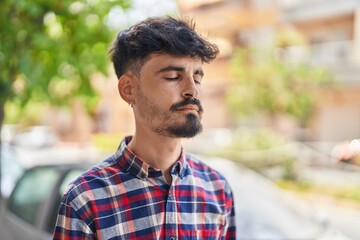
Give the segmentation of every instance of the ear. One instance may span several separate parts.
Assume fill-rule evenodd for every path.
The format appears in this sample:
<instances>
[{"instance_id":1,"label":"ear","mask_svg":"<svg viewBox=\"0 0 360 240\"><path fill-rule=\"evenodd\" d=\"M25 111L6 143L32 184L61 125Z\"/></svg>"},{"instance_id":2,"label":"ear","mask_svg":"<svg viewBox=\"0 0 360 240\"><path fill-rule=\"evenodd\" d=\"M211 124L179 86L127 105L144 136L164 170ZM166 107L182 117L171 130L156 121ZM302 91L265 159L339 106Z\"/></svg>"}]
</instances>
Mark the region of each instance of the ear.
<instances>
[{"instance_id":1,"label":"ear","mask_svg":"<svg viewBox=\"0 0 360 240\"><path fill-rule=\"evenodd\" d=\"M118 90L120 95L123 100L129 104L135 104L135 80L133 75L128 74L124 74L119 78L118 83Z\"/></svg>"}]
</instances>

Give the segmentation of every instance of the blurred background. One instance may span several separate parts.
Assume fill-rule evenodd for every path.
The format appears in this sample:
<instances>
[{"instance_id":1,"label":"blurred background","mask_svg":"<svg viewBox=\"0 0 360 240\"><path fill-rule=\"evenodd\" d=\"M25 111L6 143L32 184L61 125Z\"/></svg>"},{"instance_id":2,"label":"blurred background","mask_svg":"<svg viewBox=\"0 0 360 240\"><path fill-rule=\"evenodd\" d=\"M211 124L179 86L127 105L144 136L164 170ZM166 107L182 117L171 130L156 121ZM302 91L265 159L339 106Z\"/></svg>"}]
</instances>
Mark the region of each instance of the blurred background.
<instances>
[{"instance_id":1,"label":"blurred background","mask_svg":"<svg viewBox=\"0 0 360 240\"><path fill-rule=\"evenodd\" d=\"M0 4L0 113L1 139L1 204L0 226L0 230L7 239L50 239L56 203L49 195L61 195L67 183L86 168L71 165L65 172L64 165L73 164L88 166L103 159L115 151L122 138L132 133L134 128L131 109L120 98L117 91L117 79L112 68L108 50L117 32L140 20L152 16L169 15L193 18L200 33L220 47L220 56L205 68L205 78L203 82L204 132L193 139L184 141L185 149L206 159L217 159L209 162L230 178L239 203L239 239L349 239L360 239L360 4L359 0L117 0L42 1L3 0ZM302 209L303 202L308 210L287 219L285 213ZM301 229L320 228L302 236L298 228L289 226L291 221ZM281 200L275 200L269 189L281 192ZM248 171L263 180L266 184L247 176ZM285 197L296 207L285 208ZM19 229L20 224L25 232L12 233L10 229ZM240 168L237 173L233 173L233 162ZM254 199L247 201L241 201L252 194ZM262 209L260 213L250 212L254 208ZM299 224L306 219L315 223ZM44 184L41 192L33 190ZM279 204L279 212L272 212Z\"/></svg>"}]
</instances>

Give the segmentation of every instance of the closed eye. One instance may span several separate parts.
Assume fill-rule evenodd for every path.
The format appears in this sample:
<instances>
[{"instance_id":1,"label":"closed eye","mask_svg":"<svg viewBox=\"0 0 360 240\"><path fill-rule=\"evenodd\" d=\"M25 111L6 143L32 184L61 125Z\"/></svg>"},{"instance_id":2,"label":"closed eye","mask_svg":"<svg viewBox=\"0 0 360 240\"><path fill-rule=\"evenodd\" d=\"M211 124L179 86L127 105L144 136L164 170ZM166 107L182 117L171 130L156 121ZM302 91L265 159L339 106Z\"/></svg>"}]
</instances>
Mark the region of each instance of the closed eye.
<instances>
[{"instance_id":1,"label":"closed eye","mask_svg":"<svg viewBox=\"0 0 360 240\"><path fill-rule=\"evenodd\" d=\"M179 77L166 77L165 79L170 81L174 81L179 80Z\"/></svg>"}]
</instances>

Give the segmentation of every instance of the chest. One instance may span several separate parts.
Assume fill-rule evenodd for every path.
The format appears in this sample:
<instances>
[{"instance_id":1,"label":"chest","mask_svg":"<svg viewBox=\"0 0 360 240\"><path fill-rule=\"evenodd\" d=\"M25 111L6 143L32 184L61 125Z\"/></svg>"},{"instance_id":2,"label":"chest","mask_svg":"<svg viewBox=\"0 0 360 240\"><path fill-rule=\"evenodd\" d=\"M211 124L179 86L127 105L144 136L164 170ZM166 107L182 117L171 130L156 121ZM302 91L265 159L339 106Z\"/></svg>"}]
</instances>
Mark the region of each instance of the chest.
<instances>
[{"instance_id":1,"label":"chest","mask_svg":"<svg viewBox=\"0 0 360 240\"><path fill-rule=\"evenodd\" d=\"M102 196L106 196L101 200L102 204L94 204L93 212L96 229L102 229L99 233L102 239L107 239L121 236L125 239L139 238L141 235L146 239L164 239L168 236L172 236L178 239L181 235L181 239L217 239L221 234L225 221L225 201L223 191L212 184L193 184L193 181L182 182L171 186L164 184L164 185L148 182L113 185L102 189Z\"/></svg>"}]
</instances>

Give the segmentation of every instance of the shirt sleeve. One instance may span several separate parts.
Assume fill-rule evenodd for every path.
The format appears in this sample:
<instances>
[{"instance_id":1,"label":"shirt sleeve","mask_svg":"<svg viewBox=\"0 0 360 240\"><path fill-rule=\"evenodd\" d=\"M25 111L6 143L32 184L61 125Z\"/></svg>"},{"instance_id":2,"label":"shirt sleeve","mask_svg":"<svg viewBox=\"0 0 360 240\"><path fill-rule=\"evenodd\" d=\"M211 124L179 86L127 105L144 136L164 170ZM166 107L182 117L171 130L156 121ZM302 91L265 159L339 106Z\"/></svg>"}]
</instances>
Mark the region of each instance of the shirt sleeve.
<instances>
[{"instance_id":1,"label":"shirt sleeve","mask_svg":"<svg viewBox=\"0 0 360 240\"><path fill-rule=\"evenodd\" d=\"M83 217L89 215L83 212L85 207L79 208L70 200L72 199L71 194L67 193L65 193L61 201L57 217L57 221L55 227L53 235L53 240L88 240L97 239L94 233L91 229L89 225L90 221Z\"/></svg>"},{"instance_id":2,"label":"shirt sleeve","mask_svg":"<svg viewBox=\"0 0 360 240\"><path fill-rule=\"evenodd\" d=\"M230 188L229 186L228 191L226 198L227 199L226 204L226 208L227 212L226 221L224 228L224 232L223 239L230 240L235 240L236 238L236 227L235 208L235 204L233 194Z\"/></svg>"}]
</instances>

